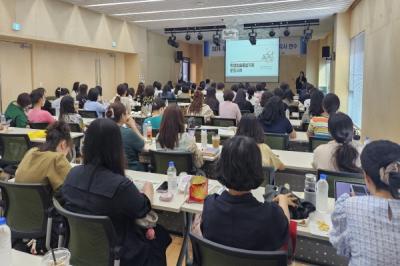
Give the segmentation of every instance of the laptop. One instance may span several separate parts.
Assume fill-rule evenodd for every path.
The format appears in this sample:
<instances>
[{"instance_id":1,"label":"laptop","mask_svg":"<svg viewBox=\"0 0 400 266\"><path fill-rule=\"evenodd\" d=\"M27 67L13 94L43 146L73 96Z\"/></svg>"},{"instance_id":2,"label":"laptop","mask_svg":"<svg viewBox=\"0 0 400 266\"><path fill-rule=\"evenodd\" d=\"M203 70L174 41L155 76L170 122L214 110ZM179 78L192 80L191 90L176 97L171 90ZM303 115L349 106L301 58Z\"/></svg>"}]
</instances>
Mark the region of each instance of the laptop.
<instances>
[{"instance_id":1,"label":"laptop","mask_svg":"<svg viewBox=\"0 0 400 266\"><path fill-rule=\"evenodd\" d=\"M369 195L368 189L367 188L365 184L362 184L354 182L336 181L335 180L334 192L335 198L335 202L342 194L346 193L350 195L358 196L362 196Z\"/></svg>"}]
</instances>

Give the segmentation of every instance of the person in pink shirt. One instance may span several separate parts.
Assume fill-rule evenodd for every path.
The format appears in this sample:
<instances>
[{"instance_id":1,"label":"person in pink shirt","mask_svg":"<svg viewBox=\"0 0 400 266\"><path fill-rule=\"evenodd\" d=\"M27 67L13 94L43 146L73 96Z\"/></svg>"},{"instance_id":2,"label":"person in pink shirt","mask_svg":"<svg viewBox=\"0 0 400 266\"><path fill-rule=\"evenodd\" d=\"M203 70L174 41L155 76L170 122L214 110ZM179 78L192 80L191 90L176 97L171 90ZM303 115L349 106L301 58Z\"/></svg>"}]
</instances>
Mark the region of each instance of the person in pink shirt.
<instances>
[{"instance_id":1,"label":"person in pink shirt","mask_svg":"<svg viewBox=\"0 0 400 266\"><path fill-rule=\"evenodd\" d=\"M227 88L224 92L223 96L224 100L223 102L219 104L219 116L222 118L229 118L236 119L237 123L240 121L241 117L241 113L239 108L237 104L232 102L235 96L232 90L228 89Z\"/></svg>"},{"instance_id":2,"label":"person in pink shirt","mask_svg":"<svg viewBox=\"0 0 400 266\"><path fill-rule=\"evenodd\" d=\"M28 119L30 123L47 123L51 124L56 121L55 120L49 112L41 109L44 105L45 101L45 91L42 87L37 89L33 90L30 95L33 108L32 109L28 111Z\"/></svg>"}]
</instances>

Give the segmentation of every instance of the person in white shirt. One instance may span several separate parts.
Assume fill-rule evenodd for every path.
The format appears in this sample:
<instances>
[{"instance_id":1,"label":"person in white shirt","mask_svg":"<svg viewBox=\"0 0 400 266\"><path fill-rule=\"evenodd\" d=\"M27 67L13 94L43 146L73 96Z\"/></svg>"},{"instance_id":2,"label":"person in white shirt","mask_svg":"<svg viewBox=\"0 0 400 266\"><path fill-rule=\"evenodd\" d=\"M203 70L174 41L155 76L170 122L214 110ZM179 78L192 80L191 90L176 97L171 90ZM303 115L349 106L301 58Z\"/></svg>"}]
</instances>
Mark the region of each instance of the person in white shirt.
<instances>
[{"instance_id":1,"label":"person in white shirt","mask_svg":"<svg viewBox=\"0 0 400 266\"><path fill-rule=\"evenodd\" d=\"M225 86L224 83L221 82L217 84L217 89L216 96L217 100L221 103L224 102L224 96L223 98Z\"/></svg>"},{"instance_id":2,"label":"person in white shirt","mask_svg":"<svg viewBox=\"0 0 400 266\"><path fill-rule=\"evenodd\" d=\"M64 96L69 95L69 90L66 88L60 88L59 93L59 95L60 97L52 101L51 106L51 107L55 109L56 113L57 118L58 117L60 110L60 105L61 101Z\"/></svg>"}]
</instances>

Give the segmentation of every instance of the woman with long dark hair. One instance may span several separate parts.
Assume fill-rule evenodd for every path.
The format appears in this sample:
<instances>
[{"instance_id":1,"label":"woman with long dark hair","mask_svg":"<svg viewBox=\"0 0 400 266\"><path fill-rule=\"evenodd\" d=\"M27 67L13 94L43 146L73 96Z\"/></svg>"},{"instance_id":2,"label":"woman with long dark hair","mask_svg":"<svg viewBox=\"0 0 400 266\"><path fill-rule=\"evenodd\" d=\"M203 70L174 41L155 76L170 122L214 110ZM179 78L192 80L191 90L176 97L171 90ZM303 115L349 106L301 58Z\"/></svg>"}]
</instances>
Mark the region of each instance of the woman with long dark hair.
<instances>
[{"instance_id":1,"label":"woman with long dark hair","mask_svg":"<svg viewBox=\"0 0 400 266\"><path fill-rule=\"evenodd\" d=\"M208 105L204 103L204 96L202 92L198 90L194 93L194 95L193 100L189 107L187 111L187 115L194 116L203 116L206 122L210 121L211 117L215 116L214 115L212 109Z\"/></svg>"},{"instance_id":2,"label":"woman with long dark hair","mask_svg":"<svg viewBox=\"0 0 400 266\"><path fill-rule=\"evenodd\" d=\"M61 190L61 194L63 201L63 206L67 209L74 212L92 215L100 215L109 217L116 231L116 245L121 247L121 265L166 265L165 251L171 240L167 232L160 226L155 227L155 238L151 240L145 236L146 229L142 229L134 221L144 217L151 211L151 203L154 194L152 184L148 182L145 183L141 193L130 179L125 176L125 159L121 133L118 125L110 119L95 119L87 129L83 149L83 165L75 166L69 173ZM88 261L81 264L90 264Z\"/></svg>"},{"instance_id":3,"label":"woman with long dark hair","mask_svg":"<svg viewBox=\"0 0 400 266\"><path fill-rule=\"evenodd\" d=\"M157 149L162 149L182 151L188 151L193 153L193 161L195 166L199 168L203 165L203 159L201 151L197 147L195 140L191 137L185 132L184 117L180 109L177 105L169 105L165 110L162 118L161 125L159 133L157 137Z\"/></svg>"},{"instance_id":4,"label":"woman with long dark hair","mask_svg":"<svg viewBox=\"0 0 400 266\"><path fill-rule=\"evenodd\" d=\"M79 108L82 109L83 109L84 105L88 98L88 86L85 84L80 84L79 87L79 91L76 97L76 100L79 101Z\"/></svg>"},{"instance_id":5,"label":"woman with long dark hair","mask_svg":"<svg viewBox=\"0 0 400 266\"><path fill-rule=\"evenodd\" d=\"M255 140L260 149L262 157L262 163L263 167L272 167L278 170L283 170L285 167L283 163L279 159L272 151L268 145L264 143L264 132L259 122L256 117L252 114L244 114L241 119L238 125L238 130L237 128L236 136L246 136L251 138Z\"/></svg>"},{"instance_id":6,"label":"woman with long dark hair","mask_svg":"<svg viewBox=\"0 0 400 266\"><path fill-rule=\"evenodd\" d=\"M162 92L160 95L160 99L161 98L165 100L174 100L176 99L175 95L172 91L172 87L171 87L167 84L165 85L164 86Z\"/></svg>"},{"instance_id":7,"label":"woman with long dark hair","mask_svg":"<svg viewBox=\"0 0 400 266\"><path fill-rule=\"evenodd\" d=\"M246 93L243 89L239 89L236 94L236 96L234 102L235 103L238 105L240 110L243 111L249 111L250 113L254 113L254 107L246 98Z\"/></svg>"},{"instance_id":8,"label":"woman with long dark hair","mask_svg":"<svg viewBox=\"0 0 400 266\"><path fill-rule=\"evenodd\" d=\"M277 96L273 96L266 103L262 112L258 118L263 128L265 133L289 134L289 138L296 138L296 133L288 119L285 115L285 108L284 104L281 99Z\"/></svg>"},{"instance_id":9,"label":"woman with long dark hair","mask_svg":"<svg viewBox=\"0 0 400 266\"><path fill-rule=\"evenodd\" d=\"M138 84L135 96L136 101L140 102L141 103L144 96L144 92L145 86L143 82L139 82L139 84ZM127 87L128 89L128 86Z\"/></svg>"},{"instance_id":10,"label":"woman with long dark hair","mask_svg":"<svg viewBox=\"0 0 400 266\"><path fill-rule=\"evenodd\" d=\"M318 146L314 151L313 167L316 169L321 169L333 171L352 172L361 172L361 165L360 158L361 146L357 147L353 142L353 133L354 135L353 123L350 117L343 113L336 113L329 116L328 125L329 131L333 139L329 143Z\"/></svg>"},{"instance_id":11,"label":"woman with long dark hair","mask_svg":"<svg viewBox=\"0 0 400 266\"><path fill-rule=\"evenodd\" d=\"M261 96L260 99L259 103L256 104L254 108L254 113L256 117L259 117L263 110L265 105L270 98L274 96L272 92L268 91L264 91Z\"/></svg>"},{"instance_id":12,"label":"woman with long dark hair","mask_svg":"<svg viewBox=\"0 0 400 266\"><path fill-rule=\"evenodd\" d=\"M216 89L212 87L210 87L207 91L207 93L205 99L205 104L207 104L211 109L213 111L214 115L218 115L219 107L219 102L217 98L216 97Z\"/></svg>"},{"instance_id":13,"label":"woman with long dark hair","mask_svg":"<svg viewBox=\"0 0 400 266\"><path fill-rule=\"evenodd\" d=\"M74 99L70 96L65 96L61 99L60 106L60 111L59 120L63 120L67 123L79 124L81 129L83 129L84 125L82 117L78 114L76 109L75 108L75 103Z\"/></svg>"},{"instance_id":14,"label":"woman with long dark hair","mask_svg":"<svg viewBox=\"0 0 400 266\"><path fill-rule=\"evenodd\" d=\"M296 79L296 90L299 95L300 93L304 88L305 90L305 86L307 83L307 78L305 76L304 71L300 71L300 72L299 76Z\"/></svg>"},{"instance_id":15,"label":"woman with long dark hair","mask_svg":"<svg viewBox=\"0 0 400 266\"><path fill-rule=\"evenodd\" d=\"M366 146L361 154L361 163L364 175L364 180L370 195L360 196L351 196L346 193L339 197L335 203L335 208L331 216L332 223L333 227L330 233L330 241L339 255L349 257L349 265L399 265L400 237L400 145L391 141L381 140L372 142Z\"/></svg>"},{"instance_id":16,"label":"woman with long dark hair","mask_svg":"<svg viewBox=\"0 0 400 266\"><path fill-rule=\"evenodd\" d=\"M71 98L72 96L75 101L77 95L79 92L79 86L80 82L77 81L73 83L73 86L71 92Z\"/></svg>"}]
</instances>

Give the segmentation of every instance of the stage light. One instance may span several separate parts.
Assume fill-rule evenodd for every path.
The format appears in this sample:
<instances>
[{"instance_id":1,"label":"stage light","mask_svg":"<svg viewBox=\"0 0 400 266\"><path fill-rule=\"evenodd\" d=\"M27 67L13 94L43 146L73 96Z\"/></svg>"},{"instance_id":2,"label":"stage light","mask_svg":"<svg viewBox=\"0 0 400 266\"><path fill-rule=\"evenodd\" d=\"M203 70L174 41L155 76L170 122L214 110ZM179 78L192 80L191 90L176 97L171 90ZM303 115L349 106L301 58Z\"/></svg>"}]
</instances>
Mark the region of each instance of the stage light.
<instances>
[{"instance_id":1,"label":"stage light","mask_svg":"<svg viewBox=\"0 0 400 266\"><path fill-rule=\"evenodd\" d=\"M276 33L275 32L272 28L269 33L269 35L271 38L275 36Z\"/></svg>"},{"instance_id":2,"label":"stage light","mask_svg":"<svg viewBox=\"0 0 400 266\"><path fill-rule=\"evenodd\" d=\"M201 32L199 32L197 36L197 38L199 41L203 40L203 36Z\"/></svg>"},{"instance_id":3,"label":"stage light","mask_svg":"<svg viewBox=\"0 0 400 266\"><path fill-rule=\"evenodd\" d=\"M307 42L312 39L313 30L309 28L311 27L310 26L306 26L308 27L303 31L304 38L306 41Z\"/></svg>"},{"instance_id":4,"label":"stage light","mask_svg":"<svg viewBox=\"0 0 400 266\"><path fill-rule=\"evenodd\" d=\"M171 46L175 48L178 48L179 47L179 43L176 40L176 36L172 34L170 34L172 35L168 38L167 43Z\"/></svg>"},{"instance_id":5,"label":"stage light","mask_svg":"<svg viewBox=\"0 0 400 266\"><path fill-rule=\"evenodd\" d=\"M191 34L190 36L189 32L185 35L185 39L188 41L190 41L191 37Z\"/></svg>"},{"instance_id":6,"label":"stage light","mask_svg":"<svg viewBox=\"0 0 400 266\"><path fill-rule=\"evenodd\" d=\"M289 28L285 28L287 29L284 31L284 36L287 37L291 34L290 33Z\"/></svg>"},{"instance_id":7,"label":"stage light","mask_svg":"<svg viewBox=\"0 0 400 266\"><path fill-rule=\"evenodd\" d=\"M213 35L213 42L216 46L220 46L220 39L221 37L218 31L217 30L216 34Z\"/></svg>"},{"instance_id":8,"label":"stage light","mask_svg":"<svg viewBox=\"0 0 400 266\"><path fill-rule=\"evenodd\" d=\"M252 44L250 45L256 45L256 43L257 39L256 41L257 34L254 30L253 28L252 31L248 34L250 43Z\"/></svg>"}]
</instances>

